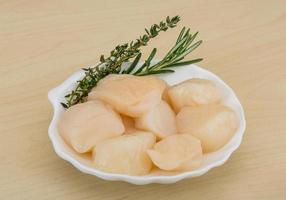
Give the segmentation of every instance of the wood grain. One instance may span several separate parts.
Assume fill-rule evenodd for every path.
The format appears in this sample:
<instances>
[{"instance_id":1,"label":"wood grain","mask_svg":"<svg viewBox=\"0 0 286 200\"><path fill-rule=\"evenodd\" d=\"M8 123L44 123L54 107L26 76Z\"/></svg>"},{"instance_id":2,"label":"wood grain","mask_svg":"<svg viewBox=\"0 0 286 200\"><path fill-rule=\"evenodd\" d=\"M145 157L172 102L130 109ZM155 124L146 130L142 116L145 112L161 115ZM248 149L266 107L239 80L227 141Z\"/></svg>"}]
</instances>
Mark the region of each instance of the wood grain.
<instances>
[{"instance_id":1,"label":"wood grain","mask_svg":"<svg viewBox=\"0 0 286 200\"><path fill-rule=\"evenodd\" d=\"M0 0L0 158L0 199L30 199L66 199L70 200L109 199L123 200L180 199L286 199L286 193L286 32L286 0L227 0L199 1L191 0L161 1L157 0L139 1L100 1L52 0L48 1L24 0ZM202 177L182 181L172 185L163 185L155 184L144 186L136 186L121 182L109 182L81 173L68 163L56 156L47 135L47 129L53 112L47 98L47 92L64 80L77 69L97 62L100 54L107 53L117 44L129 41L141 34L144 28L160 20L166 16L180 14L182 18L181 27L185 25L199 31L204 43L192 56L206 58L200 65L216 73L230 85L236 92L243 104L247 115L247 129L242 145L225 165L212 170ZM159 55L163 55L172 44L180 28L162 35L151 44L159 48ZM145 51L151 51L148 46Z\"/></svg>"}]
</instances>

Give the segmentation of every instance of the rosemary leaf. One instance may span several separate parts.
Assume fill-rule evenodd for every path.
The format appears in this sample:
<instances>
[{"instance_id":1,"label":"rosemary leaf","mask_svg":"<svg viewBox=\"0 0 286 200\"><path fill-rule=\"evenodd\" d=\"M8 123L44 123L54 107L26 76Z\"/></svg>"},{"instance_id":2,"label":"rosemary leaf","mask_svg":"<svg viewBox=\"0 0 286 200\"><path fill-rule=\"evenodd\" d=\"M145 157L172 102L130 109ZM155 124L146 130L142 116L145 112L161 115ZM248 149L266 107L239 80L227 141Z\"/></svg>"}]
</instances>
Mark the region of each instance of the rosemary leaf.
<instances>
[{"instance_id":1,"label":"rosemary leaf","mask_svg":"<svg viewBox=\"0 0 286 200\"><path fill-rule=\"evenodd\" d=\"M169 69L162 69L160 70L155 71L151 71L147 74L150 75L157 74L168 73L172 73L176 71Z\"/></svg>"},{"instance_id":2,"label":"rosemary leaf","mask_svg":"<svg viewBox=\"0 0 286 200\"><path fill-rule=\"evenodd\" d=\"M187 48L185 52L181 52L183 53L179 55L178 58L179 60L179 58L183 58L188 54L190 53L199 46L202 42L203 41L199 41L197 42L191 46L192 47Z\"/></svg>"},{"instance_id":3,"label":"rosemary leaf","mask_svg":"<svg viewBox=\"0 0 286 200\"><path fill-rule=\"evenodd\" d=\"M185 29L185 28L184 26L180 33L177 39L176 44L180 41L184 33Z\"/></svg>"},{"instance_id":4,"label":"rosemary leaf","mask_svg":"<svg viewBox=\"0 0 286 200\"><path fill-rule=\"evenodd\" d=\"M180 67L181 66L193 64L199 62L200 62L204 59L200 58L198 59L196 59L188 61L175 63L164 66L164 68L176 67Z\"/></svg>"},{"instance_id":5,"label":"rosemary leaf","mask_svg":"<svg viewBox=\"0 0 286 200\"><path fill-rule=\"evenodd\" d=\"M155 55L157 51L157 50L158 49L154 48L145 62L146 64L147 71L149 71L149 67L151 62Z\"/></svg>"},{"instance_id":6,"label":"rosemary leaf","mask_svg":"<svg viewBox=\"0 0 286 200\"><path fill-rule=\"evenodd\" d=\"M125 74L130 74L134 69L137 65L140 59L142 54L140 52L136 57L132 63L124 73Z\"/></svg>"}]
</instances>

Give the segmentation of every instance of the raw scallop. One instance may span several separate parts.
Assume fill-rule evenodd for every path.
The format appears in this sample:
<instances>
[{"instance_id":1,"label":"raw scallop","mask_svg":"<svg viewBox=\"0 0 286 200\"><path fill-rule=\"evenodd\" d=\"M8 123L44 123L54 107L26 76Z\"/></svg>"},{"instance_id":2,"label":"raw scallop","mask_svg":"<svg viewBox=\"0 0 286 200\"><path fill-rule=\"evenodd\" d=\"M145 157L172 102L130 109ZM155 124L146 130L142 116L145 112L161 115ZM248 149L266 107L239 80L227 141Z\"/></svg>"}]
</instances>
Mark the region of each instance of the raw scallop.
<instances>
[{"instance_id":1,"label":"raw scallop","mask_svg":"<svg viewBox=\"0 0 286 200\"><path fill-rule=\"evenodd\" d=\"M89 102L78 104L71 107L64 112L61 117L58 126L58 130L60 134L68 144L72 146L77 152L82 153L90 151L97 143L105 139L121 135L124 131L124 126L120 117L117 113L115 113L111 107L106 105L99 101L89 101Z\"/></svg>"},{"instance_id":2,"label":"raw scallop","mask_svg":"<svg viewBox=\"0 0 286 200\"><path fill-rule=\"evenodd\" d=\"M176 122L176 117L174 112L171 108L165 101L161 101L158 105L151 110L144 114L140 117L135 120L135 127L144 130L153 132L160 139L168 136L169 135L177 133Z\"/></svg>"},{"instance_id":3,"label":"raw scallop","mask_svg":"<svg viewBox=\"0 0 286 200\"><path fill-rule=\"evenodd\" d=\"M168 90L168 94L171 101L172 105L176 112L179 112L182 107L187 106L193 106L218 103L221 99L221 92L217 86L212 82L212 81L204 79L195 78L188 80L178 84L172 87Z\"/></svg>"},{"instance_id":4,"label":"raw scallop","mask_svg":"<svg viewBox=\"0 0 286 200\"><path fill-rule=\"evenodd\" d=\"M123 174L134 175L144 175L149 173L152 167L152 162L147 154L146 150L152 148L155 142L155 136L151 133L147 132L137 131L137 132L130 134L123 135L115 138L105 140L99 144L94 148L93 155L93 159L95 163L95 167L101 170L106 172Z\"/></svg>"},{"instance_id":5,"label":"raw scallop","mask_svg":"<svg viewBox=\"0 0 286 200\"><path fill-rule=\"evenodd\" d=\"M119 113L133 117L138 117L149 110L156 106L160 102L162 94L167 84L162 80L153 76L137 76L125 74L111 74L106 77L100 81L96 87L89 93L88 100L99 99L109 104L116 109Z\"/></svg>"},{"instance_id":6,"label":"raw scallop","mask_svg":"<svg viewBox=\"0 0 286 200\"><path fill-rule=\"evenodd\" d=\"M122 115L121 116L125 129L125 132L123 133L127 134L135 132L137 129L135 127L135 120L132 118L128 116Z\"/></svg>"},{"instance_id":7,"label":"raw scallop","mask_svg":"<svg viewBox=\"0 0 286 200\"><path fill-rule=\"evenodd\" d=\"M181 109L177 116L177 127L179 132L182 133L191 134L201 140L203 149L203 152L211 152L215 151L219 149L223 146L231 139L235 132L238 126L238 120L236 114L229 108L223 105L204 105L206 106L190 107L185 107Z\"/></svg>"},{"instance_id":8,"label":"raw scallop","mask_svg":"<svg viewBox=\"0 0 286 200\"><path fill-rule=\"evenodd\" d=\"M171 102L168 92L168 90L172 87L166 83L166 87L162 95L162 100L163 100L169 104L170 105L172 105Z\"/></svg>"},{"instance_id":9,"label":"raw scallop","mask_svg":"<svg viewBox=\"0 0 286 200\"><path fill-rule=\"evenodd\" d=\"M201 164L202 160L202 150L200 141L196 138L188 134L176 134L167 137L154 145L154 150L149 150L147 151L152 160L155 165L161 169L166 170L180 170L184 171L191 170L198 168Z\"/></svg>"}]
</instances>

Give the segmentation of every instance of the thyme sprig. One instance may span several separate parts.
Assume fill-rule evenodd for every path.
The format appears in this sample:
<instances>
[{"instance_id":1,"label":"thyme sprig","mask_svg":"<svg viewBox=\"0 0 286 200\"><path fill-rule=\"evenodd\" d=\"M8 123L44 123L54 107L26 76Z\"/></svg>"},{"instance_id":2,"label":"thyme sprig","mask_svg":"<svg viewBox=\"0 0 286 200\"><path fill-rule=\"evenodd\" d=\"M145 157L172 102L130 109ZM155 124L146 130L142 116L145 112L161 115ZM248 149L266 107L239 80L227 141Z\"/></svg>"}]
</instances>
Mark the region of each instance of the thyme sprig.
<instances>
[{"instance_id":1,"label":"thyme sprig","mask_svg":"<svg viewBox=\"0 0 286 200\"><path fill-rule=\"evenodd\" d=\"M162 21L158 24L152 25L149 30L145 29L146 33L134 41L116 46L115 49L110 52L110 56L106 58L102 55L101 55L99 64L95 66L82 69L85 71L85 75L82 79L78 81L78 84L75 89L65 96L66 100L66 103L61 103L63 107L67 108L78 103L86 101L85 100L92 88L96 86L97 82L109 74L131 74L140 76L154 74L175 72L171 68L194 63L202 61L202 58L181 62L185 57L187 55L199 46L202 42L201 40L197 42L193 43L198 33L198 32L192 35L189 29L183 28L179 35L175 44L169 51L162 60L156 63L153 60L157 51L156 47L153 49L147 59L142 65L138 67L138 64L142 55L139 49L143 46L146 46L149 40L157 36L161 31L165 31L176 26L180 20L179 15L171 18L168 16L165 21ZM122 65L135 57L135 58L127 68L122 69Z\"/></svg>"}]
</instances>

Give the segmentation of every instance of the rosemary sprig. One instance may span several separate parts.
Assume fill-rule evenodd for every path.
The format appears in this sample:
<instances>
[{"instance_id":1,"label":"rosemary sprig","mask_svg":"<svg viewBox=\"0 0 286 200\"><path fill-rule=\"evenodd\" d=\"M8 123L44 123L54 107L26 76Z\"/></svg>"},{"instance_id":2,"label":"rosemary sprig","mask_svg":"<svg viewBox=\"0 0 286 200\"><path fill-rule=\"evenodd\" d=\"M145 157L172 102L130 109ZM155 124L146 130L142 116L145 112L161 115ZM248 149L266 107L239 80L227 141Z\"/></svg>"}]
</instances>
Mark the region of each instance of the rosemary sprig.
<instances>
[{"instance_id":1,"label":"rosemary sprig","mask_svg":"<svg viewBox=\"0 0 286 200\"><path fill-rule=\"evenodd\" d=\"M138 54L138 55L128 69L127 72L131 74L140 76L153 74L168 73L175 72L169 68L177 67L185 65L187 65L199 62L203 60L202 58L187 61L181 62L180 61L184 59L184 57L190 53L198 47L202 42L202 40L198 41L194 43L193 42L198 34L198 32L197 31L194 35L190 34L190 29L186 29L185 26L181 31L174 46L172 47L162 60L157 63L153 64L151 64L154 57L158 49L154 48L147 59L143 64L138 70L134 71L135 66L139 63L138 62L139 58L140 60L141 54Z\"/></svg>"},{"instance_id":2,"label":"rosemary sprig","mask_svg":"<svg viewBox=\"0 0 286 200\"><path fill-rule=\"evenodd\" d=\"M78 85L75 89L65 96L66 100L66 103L61 103L64 108L67 108L78 103L85 101L88 94L92 88L96 86L97 82L109 74L116 73L127 73L127 71L121 71L121 65L126 62L127 62L132 58L140 54L140 47L146 46L149 40L157 36L161 31L165 31L171 28L175 27L180 20L179 15L171 18L168 16L165 21L161 21L159 24L155 24L151 26L149 30L145 29L146 34L138 38L135 42L131 41L130 43L124 43L126 44L116 46L115 49L110 52L110 56L106 58L102 55L101 55L99 64L93 67L82 69L85 71L85 75L83 79L78 81Z\"/></svg>"},{"instance_id":3,"label":"rosemary sprig","mask_svg":"<svg viewBox=\"0 0 286 200\"><path fill-rule=\"evenodd\" d=\"M139 49L143 46L146 46L150 39L156 37L161 31L165 31L176 26L180 19L178 15L172 18L167 17L165 21L162 21L158 24L152 25L149 30L145 29L146 33L134 42L132 42L116 46L115 49L110 52L110 56L106 58L102 55L100 58L100 63L93 67L82 69L85 71L85 75L83 79L78 81L77 87L66 96L66 103L61 103L63 107L67 108L78 103L85 101L88 94L91 90L98 82L100 80L109 74L131 74L141 76L153 74L170 73L175 72L170 68L172 68L195 63L202 61L202 58L180 62L203 42L201 40L194 43L194 41L198 34L198 32L191 34L189 29L183 28L178 37L175 44L164 57L161 61L154 63L153 60L156 54L157 50L156 48L153 49L148 57L141 66L137 67L138 64L142 55ZM121 67L123 63L129 62L129 59L135 58L131 64L127 68L123 69Z\"/></svg>"}]
</instances>

